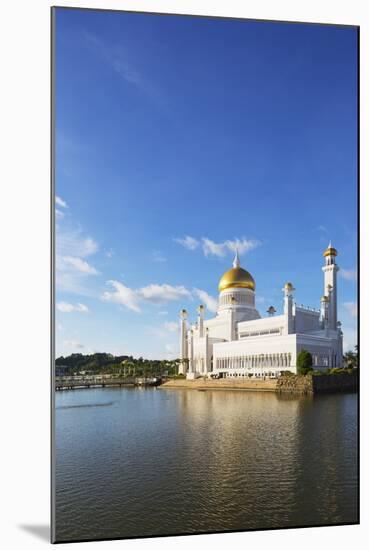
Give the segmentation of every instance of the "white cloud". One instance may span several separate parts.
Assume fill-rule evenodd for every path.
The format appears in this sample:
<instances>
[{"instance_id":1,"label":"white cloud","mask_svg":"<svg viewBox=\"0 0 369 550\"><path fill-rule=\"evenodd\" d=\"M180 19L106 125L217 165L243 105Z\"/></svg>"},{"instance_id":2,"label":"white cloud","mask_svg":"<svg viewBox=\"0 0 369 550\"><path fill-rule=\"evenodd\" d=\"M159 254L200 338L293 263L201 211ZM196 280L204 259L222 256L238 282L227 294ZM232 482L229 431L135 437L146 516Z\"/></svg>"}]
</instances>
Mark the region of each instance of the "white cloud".
<instances>
[{"instance_id":1,"label":"white cloud","mask_svg":"<svg viewBox=\"0 0 369 550\"><path fill-rule=\"evenodd\" d=\"M170 301L173 301L192 298L192 293L183 286L174 286L167 284L153 284L137 289L130 288L118 281L112 280L107 282L107 284L113 287L115 291L105 291L101 297L102 300L117 303L137 312L141 312L140 303L143 302L147 302L155 304L164 304Z\"/></svg>"},{"instance_id":2,"label":"white cloud","mask_svg":"<svg viewBox=\"0 0 369 550\"><path fill-rule=\"evenodd\" d=\"M133 311L138 313L141 311L138 302L138 298L136 292L130 288L124 285L118 281L111 280L106 283L114 288L114 292L105 291L102 296L102 300L111 302L119 304L124 306Z\"/></svg>"},{"instance_id":3,"label":"white cloud","mask_svg":"<svg viewBox=\"0 0 369 550\"><path fill-rule=\"evenodd\" d=\"M357 317L357 302L344 302L343 305L344 307L352 317Z\"/></svg>"},{"instance_id":4,"label":"white cloud","mask_svg":"<svg viewBox=\"0 0 369 550\"><path fill-rule=\"evenodd\" d=\"M56 196L55 199L55 203L59 206L63 208L68 208L68 206L66 202L58 196Z\"/></svg>"},{"instance_id":5,"label":"white cloud","mask_svg":"<svg viewBox=\"0 0 369 550\"><path fill-rule=\"evenodd\" d=\"M341 268L339 272L339 273L345 280L357 282L357 270L355 269L348 270Z\"/></svg>"},{"instance_id":6,"label":"white cloud","mask_svg":"<svg viewBox=\"0 0 369 550\"><path fill-rule=\"evenodd\" d=\"M194 295L198 297L201 300L208 310L215 313L217 311L218 303L217 299L216 299L210 295L205 291L200 289L194 288L193 291Z\"/></svg>"},{"instance_id":7,"label":"white cloud","mask_svg":"<svg viewBox=\"0 0 369 550\"><path fill-rule=\"evenodd\" d=\"M92 237L86 236L88 237L83 236L81 230L69 231L59 228L56 234L56 247L58 255L78 257L84 258L96 253L98 250L98 244Z\"/></svg>"},{"instance_id":8,"label":"white cloud","mask_svg":"<svg viewBox=\"0 0 369 550\"><path fill-rule=\"evenodd\" d=\"M80 258L71 256L63 256L58 259L59 263L59 269L63 270L63 267L69 269L67 268L72 268L77 271L84 274L89 275L94 275L98 274L98 271L86 261Z\"/></svg>"},{"instance_id":9,"label":"white cloud","mask_svg":"<svg viewBox=\"0 0 369 550\"><path fill-rule=\"evenodd\" d=\"M61 301L56 304L56 309L61 312L66 313L75 312L88 313L89 311L88 307L85 305L81 303L73 304L66 302Z\"/></svg>"},{"instance_id":10,"label":"white cloud","mask_svg":"<svg viewBox=\"0 0 369 550\"><path fill-rule=\"evenodd\" d=\"M113 257L114 253L113 249L110 249L106 251L105 254L106 257L111 258Z\"/></svg>"},{"instance_id":11,"label":"white cloud","mask_svg":"<svg viewBox=\"0 0 369 550\"><path fill-rule=\"evenodd\" d=\"M85 278L92 275L97 275L99 271L84 259L98 252L98 246L96 242L92 237L82 235L81 230L68 231L58 225L56 232L56 283L59 290L81 294L89 294L85 287Z\"/></svg>"},{"instance_id":12,"label":"white cloud","mask_svg":"<svg viewBox=\"0 0 369 550\"><path fill-rule=\"evenodd\" d=\"M220 242L216 242L207 237L203 237L201 240L202 249L205 256L225 257L230 252L235 253L236 249L240 255L244 254L260 245L260 241L254 239L240 238L236 238L232 240L227 240ZM195 238L187 235L184 239L175 239L173 240L189 250L195 250L201 242Z\"/></svg>"},{"instance_id":13,"label":"white cloud","mask_svg":"<svg viewBox=\"0 0 369 550\"><path fill-rule=\"evenodd\" d=\"M185 248L189 250L194 250L198 247L199 243L200 242L196 239L190 236L186 236L182 239L178 238L172 239L176 242L180 244Z\"/></svg>"},{"instance_id":14,"label":"white cloud","mask_svg":"<svg viewBox=\"0 0 369 550\"><path fill-rule=\"evenodd\" d=\"M202 238L202 245L205 256L214 255L218 257L224 257L226 254L226 250L225 243L216 243L210 239L206 238Z\"/></svg>"},{"instance_id":15,"label":"white cloud","mask_svg":"<svg viewBox=\"0 0 369 550\"><path fill-rule=\"evenodd\" d=\"M225 241L225 245L229 251L236 252L236 248L240 256L252 250L261 244L259 240L253 239L248 239L244 237L240 239L237 238L233 240L229 240Z\"/></svg>"},{"instance_id":16,"label":"white cloud","mask_svg":"<svg viewBox=\"0 0 369 550\"><path fill-rule=\"evenodd\" d=\"M64 340L64 342L63 342L66 347L76 349L83 349L85 346L81 343L75 340Z\"/></svg>"},{"instance_id":17,"label":"white cloud","mask_svg":"<svg viewBox=\"0 0 369 550\"><path fill-rule=\"evenodd\" d=\"M145 287L139 288L136 292L139 297L147 301L158 304L182 299L191 298L191 292L183 286L174 286L167 284L152 284Z\"/></svg>"}]
</instances>

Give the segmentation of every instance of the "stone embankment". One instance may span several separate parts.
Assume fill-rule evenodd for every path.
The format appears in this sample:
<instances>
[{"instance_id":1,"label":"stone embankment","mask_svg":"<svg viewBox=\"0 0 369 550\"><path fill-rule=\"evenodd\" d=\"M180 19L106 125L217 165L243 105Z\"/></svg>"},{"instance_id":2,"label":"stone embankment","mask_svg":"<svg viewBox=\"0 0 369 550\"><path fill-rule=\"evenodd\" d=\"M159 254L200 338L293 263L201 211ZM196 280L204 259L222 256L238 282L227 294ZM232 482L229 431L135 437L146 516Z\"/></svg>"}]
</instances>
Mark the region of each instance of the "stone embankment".
<instances>
[{"instance_id":1,"label":"stone embankment","mask_svg":"<svg viewBox=\"0 0 369 550\"><path fill-rule=\"evenodd\" d=\"M265 391L281 393L290 393L304 395L332 392L351 391L357 391L357 375L342 374L326 375L312 376L311 375L303 376L297 375L283 376L277 379L256 380L254 379L244 380L222 379L209 379L199 378L195 380L177 379L169 380L159 387L163 389L180 389L209 390L232 390L255 391Z\"/></svg>"},{"instance_id":2,"label":"stone embankment","mask_svg":"<svg viewBox=\"0 0 369 550\"><path fill-rule=\"evenodd\" d=\"M277 383L277 379L259 380L248 380L214 379L207 379L199 378L195 380L177 379L168 381L161 385L160 388L165 389L185 389L208 390L235 390L258 391L276 391Z\"/></svg>"},{"instance_id":3,"label":"stone embankment","mask_svg":"<svg viewBox=\"0 0 369 550\"><path fill-rule=\"evenodd\" d=\"M357 376L354 374L322 374L324 375L313 376L309 375L305 376L295 375L287 376L283 376L278 379L277 384L276 391L282 393L312 394L347 391L357 391Z\"/></svg>"}]
</instances>

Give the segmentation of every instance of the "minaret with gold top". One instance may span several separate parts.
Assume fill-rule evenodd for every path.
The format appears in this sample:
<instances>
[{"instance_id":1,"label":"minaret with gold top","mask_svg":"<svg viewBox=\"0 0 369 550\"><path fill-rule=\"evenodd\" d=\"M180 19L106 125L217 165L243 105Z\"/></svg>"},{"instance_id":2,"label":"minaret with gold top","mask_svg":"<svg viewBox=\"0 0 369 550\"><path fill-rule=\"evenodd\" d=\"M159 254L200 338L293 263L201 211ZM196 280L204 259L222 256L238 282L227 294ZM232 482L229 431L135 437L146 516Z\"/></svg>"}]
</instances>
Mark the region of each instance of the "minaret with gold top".
<instances>
[{"instance_id":1,"label":"minaret with gold top","mask_svg":"<svg viewBox=\"0 0 369 550\"><path fill-rule=\"evenodd\" d=\"M324 276L324 296L328 302L326 306L328 319L326 321L328 328L332 330L337 330L337 273L340 269L336 263L336 257L338 254L337 250L333 247L331 241L322 256L325 258L325 264L322 269Z\"/></svg>"}]
</instances>

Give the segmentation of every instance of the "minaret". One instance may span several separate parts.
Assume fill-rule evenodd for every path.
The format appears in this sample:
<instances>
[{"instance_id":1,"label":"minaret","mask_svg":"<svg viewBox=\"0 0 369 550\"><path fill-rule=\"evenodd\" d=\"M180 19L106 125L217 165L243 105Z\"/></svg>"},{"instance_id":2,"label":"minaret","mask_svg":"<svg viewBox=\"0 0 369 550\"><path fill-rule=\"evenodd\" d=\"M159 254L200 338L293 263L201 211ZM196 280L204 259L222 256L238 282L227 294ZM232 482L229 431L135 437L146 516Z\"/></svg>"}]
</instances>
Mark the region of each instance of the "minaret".
<instances>
[{"instance_id":1,"label":"minaret","mask_svg":"<svg viewBox=\"0 0 369 550\"><path fill-rule=\"evenodd\" d=\"M284 312L286 319L286 334L290 334L294 333L293 318L293 292L295 289L291 282L287 282L284 286L283 290L284 292Z\"/></svg>"},{"instance_id":2,"label":"minaret","mask_svg":"<svg viewBox=\"0 0 369 550\"><path fill-rule=\"evenodd\" d=\"M204 307L201 303L197 309L198 313L198 322L199 336L201 339L204 335Z\"/></svg>"},{"instance_id":3,"label":"minaret","mask_svg":"<svg viewBox=\"0 0 369 550\"><path fill-rule=\"evenodd\" d=\"M332 330L337 330L337 273L339 269L335 259L338 253L336 249L333 247L331 241L322 256L325 258L325 264L322 269L324 276L324 295L329 298L328 307L328 328Z\"/></svg>"},{"instance_id":4,"label":"minaret","mask_svg":"<svg viewBox=\"0 0 369 550\"><path fill-rule=\"evenodd\" d=\"M187 370L188 357L187 334L187 311L183 308L180 313L180 354L181 364L179 370L182 374L186 374Z\"/></svg>"}]
</instances>

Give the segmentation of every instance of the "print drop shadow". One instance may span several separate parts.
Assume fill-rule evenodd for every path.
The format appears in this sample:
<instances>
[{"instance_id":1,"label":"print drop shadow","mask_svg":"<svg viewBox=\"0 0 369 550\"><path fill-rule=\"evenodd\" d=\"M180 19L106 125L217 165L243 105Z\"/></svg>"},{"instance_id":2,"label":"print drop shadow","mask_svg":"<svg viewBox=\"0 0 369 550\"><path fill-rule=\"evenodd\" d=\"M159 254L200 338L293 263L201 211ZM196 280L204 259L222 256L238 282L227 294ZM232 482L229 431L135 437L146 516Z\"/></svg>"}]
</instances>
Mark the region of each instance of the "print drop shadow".
<instances>
[{"instance_id":1,"label":"print drop shadow","mask_svg":"<svg viewBox=\"0 0 369 550\"><path fill-rule=\"evenodd\" d=\"M44 525L34 524L36 525L29 524L31 525L18 525L19 528L32 534L38 538L47 542L50 542L50 526L45 524Z\"/></svg>"}]
</instances>

